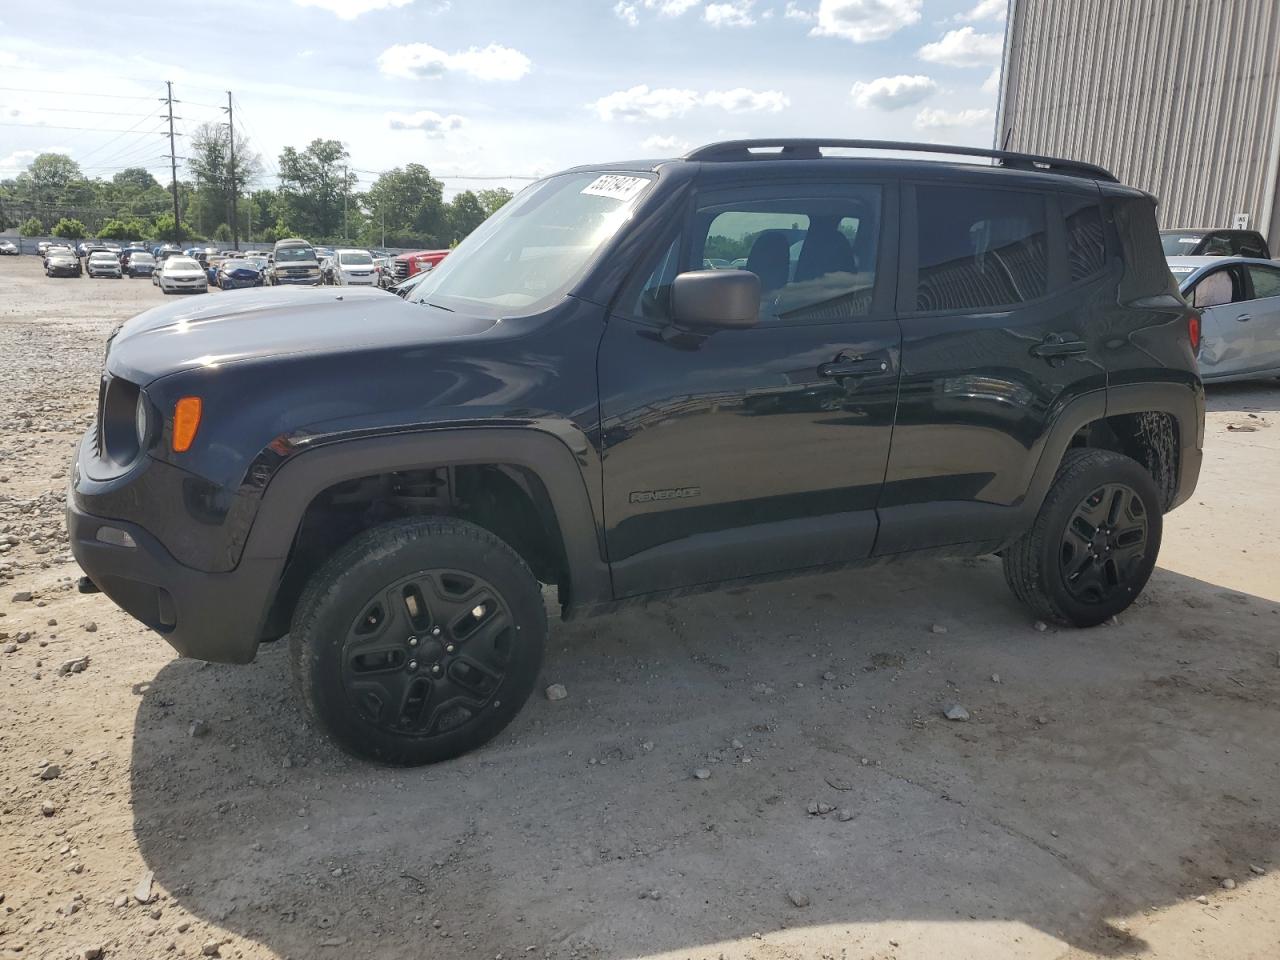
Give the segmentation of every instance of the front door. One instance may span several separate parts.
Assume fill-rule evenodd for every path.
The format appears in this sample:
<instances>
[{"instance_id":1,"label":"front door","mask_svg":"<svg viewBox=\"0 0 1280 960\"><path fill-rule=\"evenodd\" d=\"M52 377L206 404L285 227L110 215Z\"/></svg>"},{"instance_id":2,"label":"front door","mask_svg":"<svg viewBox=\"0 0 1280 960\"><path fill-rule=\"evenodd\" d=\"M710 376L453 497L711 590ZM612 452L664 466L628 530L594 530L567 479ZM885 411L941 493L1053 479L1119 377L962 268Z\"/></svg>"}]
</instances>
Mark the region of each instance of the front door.
<instances>
[{"instance_id":1,"label":"front door","mask_svg":"<svg viewBox=\"0 0 1280 960\"><path fill-rule=\"evenodd\" d=\"M870 554L877 528L875 509L887 461L897 393L899 329L891 306L896 267L896 191L888 183L852 182L747 187L704 192L614 306L600 350L598 365L601 412L607 548L618 597L858 559ZM762 297L759 326L701 335L678 329L668 311L670 284L678 273L699 269L747 269L760 276Z\"/></svg>"},{"instance_id":2,"label":"front door","mask_svg":"<svg viewBox=\"0 0 1280 960\"><path fill-rule=\"evenodd\" d=\"M1201 374L1207 379L1238 378L1260 369L1253 316L1256 305L1251 299L1249 277L1241 264L1229 263L1203 274L1186 293L1188 300L1201 311L1201 343L1198 359Z\"/></svg>"}]
</instances>

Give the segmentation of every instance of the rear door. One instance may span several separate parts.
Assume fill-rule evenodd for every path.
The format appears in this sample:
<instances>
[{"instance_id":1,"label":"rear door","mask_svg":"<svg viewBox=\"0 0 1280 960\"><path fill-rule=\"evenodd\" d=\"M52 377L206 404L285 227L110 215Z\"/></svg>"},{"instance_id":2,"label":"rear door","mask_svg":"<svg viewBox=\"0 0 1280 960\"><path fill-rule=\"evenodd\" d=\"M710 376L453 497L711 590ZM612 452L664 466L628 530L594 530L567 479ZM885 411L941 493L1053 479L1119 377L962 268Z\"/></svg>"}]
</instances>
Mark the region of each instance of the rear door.
<instances>
[{"instance_id":1,"label":"rear door","mask_svg":"<svg viewBox=\"0 0 1280 960\"><path fill-rule=\"evenodd\" d=\"M748 185L701 191L682 223L673 227L615 304L599 353L606 540L618 597L865 558L872 549L877 527L875 509L887 462L897 391L899 329L892 312L896 253L897 192L893 183L866 181L774 183L758 176ZM669 312L670 284L678 273L737 260L761 278L761 320L755 328L698 334L678 328Z\"/></svg>"},{"instance_id":2,"label":"rear door","mask_svg":"<svg viewBox=\"0 0 1280 960\"><path fill-rule=\"evenodd\" d=\"M1107 282L1107 246L1098 191L1094 184L1052 177L977 176L903 185L902 276L897 299L903 338L899 407L880 511L881 527L877 556L918 549L1000 541L1013 526L1015 508L1026 491L1055 412L1076 397L1106 388L1106 373L1101 363L1103 332L1090 330L1088 320L1114 301L1114 280Z\"/></svg>"}]
</instances>

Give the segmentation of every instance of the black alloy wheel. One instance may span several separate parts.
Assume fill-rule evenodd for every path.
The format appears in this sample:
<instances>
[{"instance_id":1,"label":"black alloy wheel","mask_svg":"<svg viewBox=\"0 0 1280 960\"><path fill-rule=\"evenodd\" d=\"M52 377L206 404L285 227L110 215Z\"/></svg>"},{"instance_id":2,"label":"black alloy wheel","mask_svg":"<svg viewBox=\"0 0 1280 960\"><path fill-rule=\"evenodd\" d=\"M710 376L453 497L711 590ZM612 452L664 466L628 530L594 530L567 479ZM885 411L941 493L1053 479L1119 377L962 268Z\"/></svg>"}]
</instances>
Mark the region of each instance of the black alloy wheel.
<instances>
[{"instance_id":1,"label":"black alloy wheel","mask_svg":"<svg viewBox=\"0 0 1280 960\"><path fill-rule=\"evenodd\" d=\"M1108 483L1090 493L1077 507L1063 533L1059 568L1067 590L1076 599L1085 603L1105 603L1120 591L1127 589L1141 569L1147 545L1147 522L1145 506L1135 490L1122 483Z\"/></svg>"}]
</instances>

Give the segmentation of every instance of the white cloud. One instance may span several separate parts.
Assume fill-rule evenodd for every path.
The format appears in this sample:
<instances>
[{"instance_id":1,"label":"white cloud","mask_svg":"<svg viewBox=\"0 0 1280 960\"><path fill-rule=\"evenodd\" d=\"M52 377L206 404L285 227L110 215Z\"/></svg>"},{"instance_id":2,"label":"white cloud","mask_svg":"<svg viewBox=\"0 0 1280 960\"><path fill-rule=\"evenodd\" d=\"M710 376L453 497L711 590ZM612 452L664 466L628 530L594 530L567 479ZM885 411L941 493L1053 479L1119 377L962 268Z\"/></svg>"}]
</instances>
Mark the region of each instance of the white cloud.
<instances>
[{"instance_id":1,"label":"white cloud","mask_svg":"<svg viewBox=\"0 0 1280 960\"><path fill-rule=\"evenodd\" d=\"M39 151L31 149L15 151L7 156L0 159L0 177L7 178L15 176L27 167L34 158L39 155Z\"/></svg>"},{"instance_id":2,"label":"white cloud","mask_svg":"<svg viewBox=\"0 0 1280 960\"><path fill-rule=\"evenodd\" d=\"M732 113L757 112L779 112L790 105L790 99L778 90L756 91L742 87L724 91L710 91L703 98L703 103L708 106L721 108Z\"/></svg>"},{"instance_id":3,"label":"white cloud","mask_svg":"<svg viewBox=\"0 0 1280 960\"><path fill-rule=\"evenodd\" d=\"M733 0L733 2L708 3L703 12L704 20L714 27L748 27L754 25L756 21L751 12L755 0Z\"/></svg>"},{"instance_id":4,"label":"white cloud","mask_svg":"<svg viewBox=\"0 0 1280 960\"><path fill-rule=\"evenodd\" d=\"M466 123L465 118L456 114L445 115L423 110L411 114L397 113L387 113L388 126L394 130L414 130L421 131L429 137L440 137L447 132L461 128Z\"/></svg>"},{"instance_id":5,"label":"white cloud","mask_svg":"<svg viewBox=\"0 0 1280 960\"><path fill-rule=\"evenodd\" d=\"M643 83L624 90L615 92L600 98L589 105L605 121L615 120L634 121L649 119L665 120L683 115L698 104L698 92L688 89L666 88L651 89Z\"/></svg>"},{"instance_id":6,"label":"white cloud","mask_svg":"<svg viewBox=\"0 0 1280 960\"><path fill-rule=\"evenodd\" d=\"M685 153L689 149L690 143L675 136L653 135L642 141L640 145L644 150L666 155L677 155Z\"/></svg>"},{"instance_id":7,"label":"white cloud","mask_svg":"<svg viewBox=\"0 0 1280 960\"><path fill-rule=\"evenodd\" d=\"M623 20L630 27L637 27L639 24L639 19L638 10L636 4L625 0L619 0L613 9L616 16Z\"/></svg>"},{"instance_id":8,"label":"white cloud","mask_svg":"<svg viewBox=\"0 0 1280 960\"><path fill-rule=\"evenodd\" d=\"M838 37L861 43L883 40L903 28L920 21L922 0L820 0L817 15L817 24L811 31L811 35Z\"/></svg>"},{"instance_id":9,"label":"white cloud","mask_svg":"<svg viewBox=\"0 0 1280 960\"><path fill-rule=\"evenodd\" d=\"M379 10L403 7L413 2L413 0L294 0L295 5L302 7L313 7L325 10L344 20L353 20L364 14Z\"/></svg>"},{"instance_id":10,"label":"white cloud","mask_svg":"<svg viewBox=\"0 0 1280 960\"><path fill-rule=\"evenodd\" d=\"M702 0L618 0L613 9L615 14L630 27L639 26L641 9L656 12L659 17L666 18L679 17L700 4Z\"/></svg>"},{"instance_id":11,"label":"white cloud","mask_svg":"<svg viewBox=\"0 0 1280 960\"><path fill-rule=\"evenodd\" d=\"M971 25L946 33L940 40L922 46L917 54L921 60L957 67L974 67L999 63L1003 57L1004 38L998 34L977 33Z\"/></svg>"},{"instance_id":12,"label":"white cloud","mask_svg":"<svg viewBox=\"0 0 1280 960\"><path fill-rule=\"evenodd\" d=\"M971 22L983 20L991 20L1002 21L1006 19L1008 6L1008 0L978 0L975 6L968 11L956 15L955 20L962 22Z\"/></svg>"},{"instance_id":13,"label":"white cloud","mask_svg":"<svg viewBox=\"0 0 1280 960\"><path fill-rule=\"evenodd\" d=\"M450 72L462 73L477 79L489 81L512 81L520 79L530 71L532 64L529 58L517 50L497 44L491 44L483 48L473 47L451 54L425 43L395 44L378 57L378 67L385 76L415 79L440 77Z\"/></svg>"},{"instance_id":14,"label":"white cloud","mask_svg":"<svg viewBox=\"0 0 1280 960\"><path fill-rule=\"evenodd\" d=\"M779 91L755 91L744 87L721 91L713 90L702 94L692 89L676 88L654 88L641 84L600 98L588 105L604 121L621 120L630 122L648 120L666 120L683 116L696 107L701 106L719 108L732 113L759 112L778 112L790 105L790 99Z\"/></svg>"},{"instance_id":15,"label":"white cloud","mask_svg":"<svg viewBox=\"0 0 1280 960\"><path fill-rule=\"evenodd\" d=\"M815 16L814 12L800 7L795 0L787 0L784 10L784 18L806 22L810 22L814 20Z\"/></svg>"},{"instance_id":16,"label":"white cloud","mask_svg":"<svg viewBox=\"0 0 1280 960\"><path fill-rule=\"evenodd\" d=\"M910 106L920 102L937 90L937 84L932 78L922 75L899 75L888 77L881 77L868 82L855 82L849 92L856 105L864 109L893 110Z\"/></svg>"},{"instance_id":17,"label":"white cloud","mask_svg":"<svg viewBox=\"0 0 1280 960\"><path fill-rule=\"evenodd\" d=\"M941 109L927 108L921 110L917 115L914 122L915 127L923 130L944 128L977 126L991 121L994 115L992 109L982 108L973 108L952 112Z\"/></svg>"},{"instance_id":18,"label":"white cloud","mask_svg":"<svg viewBox=\"0 0 1280 960\"><path fill-rule=\"evenodd\" d=\"M983 93L993 94L997 93L1000 88L1002 70L1000 66L995 66L981 87Z\"/></svg>"}]
</instances>

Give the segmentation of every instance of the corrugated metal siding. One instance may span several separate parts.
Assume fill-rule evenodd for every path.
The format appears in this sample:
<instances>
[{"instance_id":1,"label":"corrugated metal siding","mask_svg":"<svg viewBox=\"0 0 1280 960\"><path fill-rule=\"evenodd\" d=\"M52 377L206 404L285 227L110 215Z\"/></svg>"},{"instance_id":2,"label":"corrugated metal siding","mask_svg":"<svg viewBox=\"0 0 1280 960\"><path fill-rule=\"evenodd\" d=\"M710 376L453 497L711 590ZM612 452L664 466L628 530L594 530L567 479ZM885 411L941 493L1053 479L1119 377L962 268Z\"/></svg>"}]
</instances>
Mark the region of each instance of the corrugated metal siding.
<instances>
[{"instance_id":1,"label":"corrugated metal siding","mask_svg":"<svg viewBox=\"0 0 1280 960\"><path fill-rule=\"evenodd\" d=\"M1280 3L1275 0L1013 0L997 138L1013 149L1091 161L1111 169L1121 180L1159 196L1161 226L1230 226L1235 213L1249 213L1251 227L1267 233L1280 218L1274 199L1280 172Z\"/></svg>"}]
</instances>

